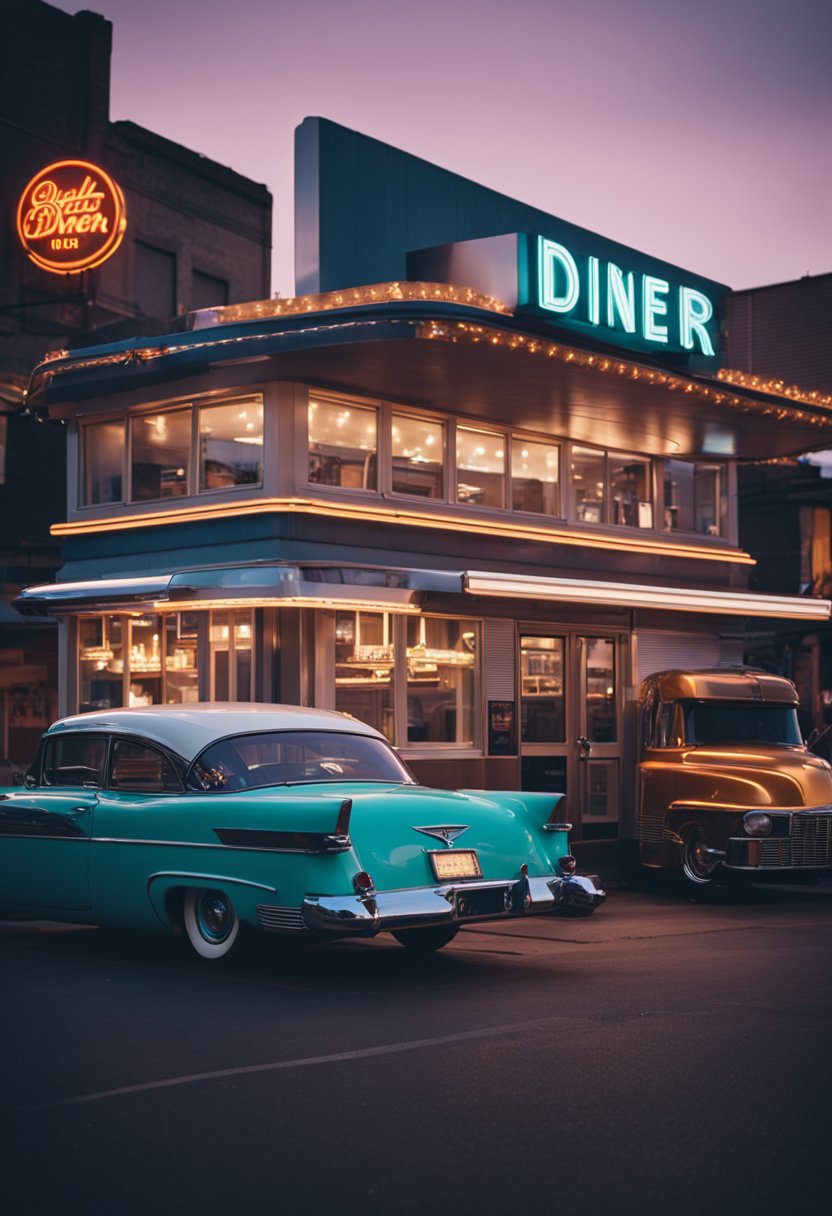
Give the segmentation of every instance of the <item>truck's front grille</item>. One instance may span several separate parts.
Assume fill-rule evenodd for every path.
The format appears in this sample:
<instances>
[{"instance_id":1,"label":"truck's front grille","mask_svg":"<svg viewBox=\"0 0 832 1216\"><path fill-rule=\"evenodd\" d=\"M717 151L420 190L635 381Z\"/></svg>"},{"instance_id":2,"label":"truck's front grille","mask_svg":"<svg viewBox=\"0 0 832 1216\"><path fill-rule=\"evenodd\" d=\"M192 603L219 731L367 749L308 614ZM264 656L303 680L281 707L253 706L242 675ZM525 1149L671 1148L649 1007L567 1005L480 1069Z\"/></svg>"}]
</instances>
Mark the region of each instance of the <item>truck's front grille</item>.
<instances>
[{"instance_id":1,"label":"truck's front grille","mask_svg":"<svg viewBox=\"0 0 832 1216\"><path fill-rule=\"evenodd\" d=\"M795 814L791 819L791 836L782 838L772 837L761 840L760 864L764 866L776 866L791 867L832 865L832 814Z\"/></svg>"}]
</instances>

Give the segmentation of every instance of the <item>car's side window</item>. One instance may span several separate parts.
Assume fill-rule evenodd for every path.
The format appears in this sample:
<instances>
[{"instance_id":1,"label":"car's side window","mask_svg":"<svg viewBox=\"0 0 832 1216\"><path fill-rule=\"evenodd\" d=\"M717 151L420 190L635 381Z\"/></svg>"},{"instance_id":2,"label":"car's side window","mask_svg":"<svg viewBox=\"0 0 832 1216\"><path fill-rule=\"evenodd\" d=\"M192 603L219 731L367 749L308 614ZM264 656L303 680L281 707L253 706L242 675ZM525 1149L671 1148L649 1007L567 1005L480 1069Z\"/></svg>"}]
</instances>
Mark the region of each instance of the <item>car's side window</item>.
<instances>
[{"instance_id":1,"label":"car's side window","mask_svg":"<svg viewBox=\"0 0 832 1216\"><path fill-rule=\"evenodd\" d=\"M114 744L111 764L110 779L111 788L121 791L148 793L180 792L181 783L173 764L161 751L146 745L118 739Z\"/></svg>"},{"instance_id":2,"label":"car's side window","mask_svg":"<svg viewBox=\"0 0 832 1216\"><path fill-rule=\"evenodd\" d=\"M107 736L66 733L46 739L44 748L43 781L46 786L101 786L107 747Z\"/></svg>"}]
</instances>

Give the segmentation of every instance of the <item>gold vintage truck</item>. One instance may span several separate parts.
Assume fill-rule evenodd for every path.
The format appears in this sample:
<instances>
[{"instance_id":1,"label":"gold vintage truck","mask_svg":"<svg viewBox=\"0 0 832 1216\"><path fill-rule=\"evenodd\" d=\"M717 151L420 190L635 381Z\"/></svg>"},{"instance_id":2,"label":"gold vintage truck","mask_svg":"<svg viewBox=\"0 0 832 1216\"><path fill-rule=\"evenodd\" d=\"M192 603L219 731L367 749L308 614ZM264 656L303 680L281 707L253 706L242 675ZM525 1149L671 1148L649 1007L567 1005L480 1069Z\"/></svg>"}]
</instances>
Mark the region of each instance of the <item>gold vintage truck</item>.
<instances>
[{"instance_id":1,"label":"gold vintage truck","mask_svg":"<svg viewBox=\"0 0 832 1216\"><path fill-rule=\"evenodd\" d=\"M703 890L734 875L780 877L783 881L810 880L832 870L832 769L826 761L809 752L801 736L797 717L798 695L788 679L746 668L724 668L695 671L677 670L656 673L644 680L640 688L641 720L639 839L642 865L679 871L691 889Z\"/></svg>"}]
</instances>

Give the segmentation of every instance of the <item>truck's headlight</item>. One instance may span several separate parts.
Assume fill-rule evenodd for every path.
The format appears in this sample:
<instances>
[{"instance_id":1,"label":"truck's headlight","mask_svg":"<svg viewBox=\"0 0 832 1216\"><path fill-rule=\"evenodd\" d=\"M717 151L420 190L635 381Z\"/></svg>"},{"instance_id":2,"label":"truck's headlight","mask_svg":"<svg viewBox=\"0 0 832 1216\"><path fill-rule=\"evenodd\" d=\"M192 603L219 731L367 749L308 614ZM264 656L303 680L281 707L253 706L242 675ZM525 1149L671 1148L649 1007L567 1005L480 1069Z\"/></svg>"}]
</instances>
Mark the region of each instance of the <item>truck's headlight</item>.
<instances>
[{"instance_id":1,"label":"truck's headlight","mask_svg":"<svg viewBox=\"0 0 832 1216\"><path fill-rule=\"evenodd\" d=\"M773 824L771 817L763 812L756 811L746 812L743 818L743 826L747 835L754 837L761 837L769 835L772 832Z\"/></svg>"}]
</instances>

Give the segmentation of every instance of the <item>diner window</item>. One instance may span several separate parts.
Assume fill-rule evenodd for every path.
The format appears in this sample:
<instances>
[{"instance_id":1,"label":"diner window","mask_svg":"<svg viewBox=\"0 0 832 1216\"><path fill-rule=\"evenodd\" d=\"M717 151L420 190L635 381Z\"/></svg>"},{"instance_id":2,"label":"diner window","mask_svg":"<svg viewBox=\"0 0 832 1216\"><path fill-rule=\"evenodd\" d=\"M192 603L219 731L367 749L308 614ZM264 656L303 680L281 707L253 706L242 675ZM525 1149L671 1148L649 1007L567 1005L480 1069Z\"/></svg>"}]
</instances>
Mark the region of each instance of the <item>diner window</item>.
<instances>
[{"instance_id":1,"label":"diner window","mask_svg":"<svg viewBox=\"0 0 832 1216\"><path fill-rule=\"evenodd\" d=\"M81 431L82 461L82 486L81 505L94 505L122 502L122 484L125 441L125 426L123 420L85 425Z\"/></svg>"},{"instance_id":2,"label":"diner window","mask_svg":"<svg viewBox=\"0 0 832 1216\"><path fill-rule=\"evenodd\" d=\"M605 523L607 519L605 490L606 480L606 455L603 451L575 446L572 450L571 475L575 515L578 520L591 523Z\"/></svg>"},{"instance_id":3,"label":"diner window","mask_svg":"<svg viewBox=\"0 0 832 1216\"><path fill-rule=\"evenodd\" d=\"M378 415L375 409L357 405L347 400L335 400L317 396L310 399L308 407L308 477L310 483L347 488L376 490L377 486L377 449Z\"/></svg>"},{"instance_id":4,"label":"diner window","mask_svg":"<svg viewBox=\"0 0 832 1216\"><path fill-rule=\"evenodd\" d=\"M472 620L426 617L406 617L407 642L406 657L407 681L407 744L454 744L470 747L474 745L476 731L478 624Z\"/></svg>"},{"instance_id":5,"label":"diner window","mask_svg":"<svg viewBox=\"0 0 832 1216\"><path fill-rule=\"evenodd\" d=\"M394 492L435 499L444 498L444 424L394 413L392 417L392 488Z\"/></svg>"},{"instance_id":6,"label":"diner window","mask_svg":"<svg viewBox=\"0 0 832 1216\"><path fill-rule=\"evenodd\" d=\"M194 702L199 701L198 680L198 642L199 622L201 613L167 613L163 618L164 642L164 676L165 684L164 699L167 704Z\"/></svg>"},{"instance_id":7,"label":"diner window","mask_svg":"<svg viewBox=\"0 0 832 1216\"><path fill-rule=\"evenodd\" d=\"M505 490L506 440L503 434L477 430L468 427L458 426L456 434L457 502L465 504L501 508L505 506Z\"/></svg>"},{"instance_id":8,"label":"diner window","mask_svg":"<svg viewBox=\"0 0 832 1216\"><path fill-rule=\"evenodd\" d=\"M199 487L201 491L236 486L261 484L263 477L263 405L258 399L245 399L231 403L202 406L199 410Z\"/></svg>"},{"instance_id":9,"label":"diner window","mask_svg":"<svg viewBox=\"0 0 832 1216\"><path fill-rule=\"evenodd\" d=\"M610 492L611 520L613 524L641 528L653 529L652 481L652 467L649 459L614 453L608 453L608 471Z\"/></svg>"},{"instance_id":10,"label":"diner window","mask_svg":"<svg viewBox=\"0 0 832 1216\"><path fill-rule=\"evenodd\" d=\"M667 460L664 469L664 530L691 532L712 536L725 536L727 531L727 480L725 468L721 465L678 460Z\"/></svg>"},{"instance_id":11,"label":"diner window","mask_svg":"<svg viewBox=\"0 0 832 1216\"><path fill-rule=\"evenodd\" d=\"M187 408L136 417L131 420L131 501L142 501L182 496L188 494L191 444L191 409Z\"/></svg>"},{"instance_id":12,"label":"diner window","mask_svg":"<svg viewBox=\"0 0 832 1216\"><path fill-rule=\"evenodd\" d=\"M395 660L394 633L395 621L388 612L338 611L335 618L335 709L348 713L381 731L390 742L395 742L394 721L394 676Z\"/></svg>"},{"instance_id":13,"label":"diner window","mask_svg":"<svg viewBox=\"0 0 832 1216\"><path fill-rule=\"evenodd\" d=\"M124 703L126 616L108 614L96 617L81 618L78 625L79 643L79 708L81 712L122 707Z\"/></svg>"},{"instance_id":14,"label":"diner window","mask_svg":"<svg viewBox=\"0 0 832 1216\"><path fill-rule=\"evenodd\" d=\"M514 510L556 516L560 515L559 490L559 450L557 446L514 438L512 442L511 455L512 505Z\"/></svg>"},{"instance_id":15,"label":"diner window","mask_svg":"<svg viewBox=\"0 0 832 1216\"><path fill-rule=\"evenodd\" d=\"M127 705L132 708L162 703L162 622L157 614L146 614L129 620L129 675Z\"/></svg>"},{"instance_id":16,"label":"diner window","mask_svg":"<svg viewBox=\"0 0 832 1216\"><path fill-rule=\"evenodd\" d=\"M175 704L199 701L199 650L200 622L205 620L207 637L207 611L163 614L111 614L80 618L78 628L79 708L80 712L126 706L137 707L159 704Z\"/></svg>"},{"instance_id":17,"label":"diner window","mask_svg":"<svg viewBox=\"0 0 832 1216\"><path fill-rule=\"evenodd\" d=\"M253 613L250 609L211 612L210 638L211 660L211 699L215 701L237 701L248 702L254 700L253 674Z\"/></svg>"}]
</instances>

